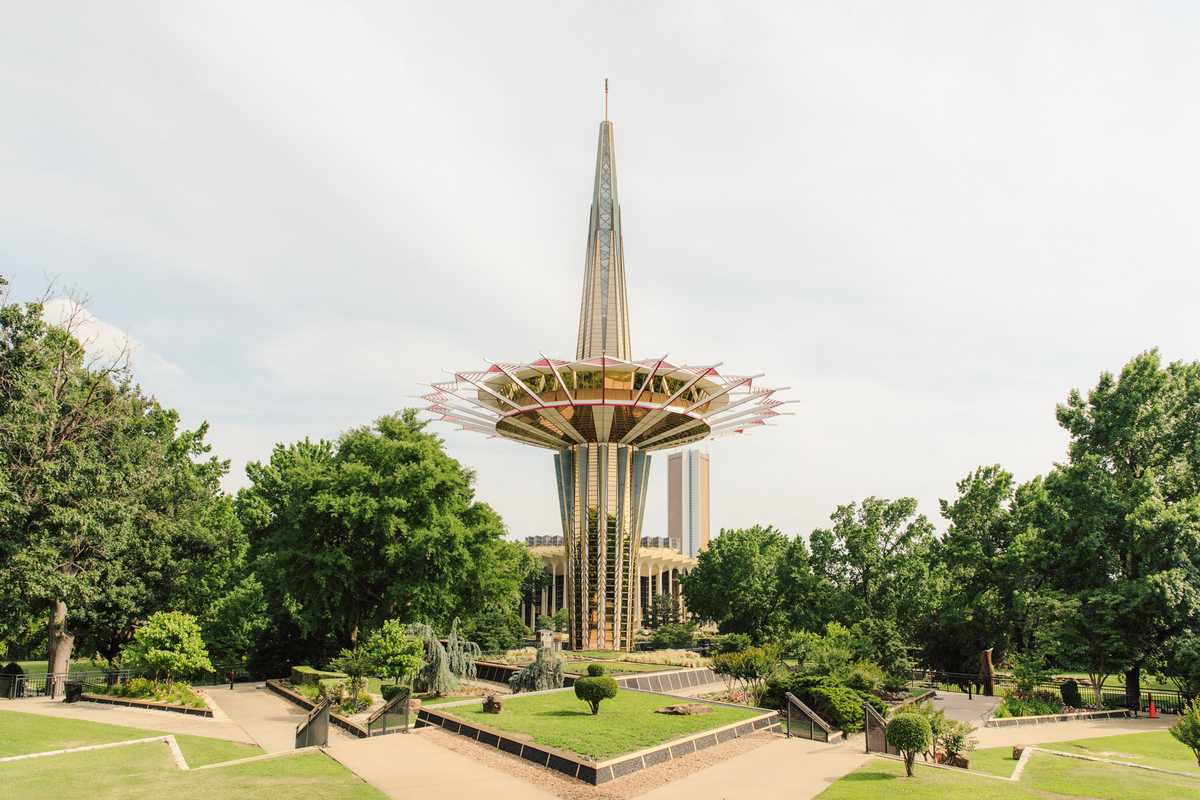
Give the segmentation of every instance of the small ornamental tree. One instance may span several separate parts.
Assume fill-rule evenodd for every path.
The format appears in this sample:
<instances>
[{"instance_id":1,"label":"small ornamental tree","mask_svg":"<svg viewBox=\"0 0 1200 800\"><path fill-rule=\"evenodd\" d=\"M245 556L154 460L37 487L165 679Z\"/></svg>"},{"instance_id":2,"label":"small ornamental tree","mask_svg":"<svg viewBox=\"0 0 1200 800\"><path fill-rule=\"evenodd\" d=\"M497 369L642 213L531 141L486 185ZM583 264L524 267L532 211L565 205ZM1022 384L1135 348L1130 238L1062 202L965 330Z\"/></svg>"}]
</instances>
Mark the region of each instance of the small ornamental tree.
<instances>
[{"instance_id":1,"label":"small ornamental tree","mask_svg":"<svg viewBox=\"0 0 1200 800\"><path fill-rule=\"evenodd\" d=\"M904 760L906 773L910 778L913 774L913 764L917 754L928 751L932 742L932 734L929 722L924 716L916 713L902 713L893 718L887 725L886 734L887 743L899 750Z\"/></svg>"},{"instance_id":2,"label":"small ornamental tree","mask_svg":"<svg viewBox=\"0 0 1200 800\"><path fill-rule=\"evenodd\" d=\"M356 697L364 691L366 684L366 678L377 666L371 656L365 648L355 648L354 650L342 649L338 657L329 664L333 669L344 673L349 679L349 687L352 696Z\"/></svg>"},{"instance_id":3,"label":"small ornamental tree","mask_svg":"<svg viewBox=\"0 0 1200 800\"><path fill-rule=\"evenodd\" d=\"M365 652L379 676L391 680L393 684L398 684L416 674L424 664L425 644L417 637L409 634L399 620L391 619L384 622L382 627L370 635L365 644Z\"/></svg>"},{"instance_id":4,"label":"small ornamental tree","mask_svg":"<svg viewBox=\"0 0 1200 800\"><path fill-rule=\"evenodd\" d=\"M550 689L562 688L564 680L564 661L550 647L539 647L534 661L524 667L509 678L509 685L514 693L522 691L538 691Z\"/></svg>"},{"instance_id":5,"label":"small ornamental tree","mask_svg":"<svg viewBox=\"0 0 1200 800\"><path fill-rule=\"evenodd\" d=\"M600 702L604 699L616 698L618 686L613 678L606 676L589 676L577 679L574 685L575 695L580 699L589 703L593 716L598 713Z\"/></svg>"},{"instance_id":6,"label":"small ornamental tree","mask_svg":"<svg viewBox=\"0 0 1200 800\"><path fill-rule=\"evenodd\" d=\"M132 641L122 649L123 664L128 669L152 673L156 679L164 676L169 680L176 676L184 676L213 671L197 620L192 615L176 611L164 611L153 614L134 634Z\"/></svg>"},{"instance_id":7,"label":"small ornamental tree","mask_svg":"<svg viewBox=\"0 0 1200 800\"><path fill-rule=\"evenodd\" d=\"M1183 710L1178 721L1169 729L1172 736L1192 750L1200 766L1200 699L1193 699Z\"/></svg>"}]
</instances>

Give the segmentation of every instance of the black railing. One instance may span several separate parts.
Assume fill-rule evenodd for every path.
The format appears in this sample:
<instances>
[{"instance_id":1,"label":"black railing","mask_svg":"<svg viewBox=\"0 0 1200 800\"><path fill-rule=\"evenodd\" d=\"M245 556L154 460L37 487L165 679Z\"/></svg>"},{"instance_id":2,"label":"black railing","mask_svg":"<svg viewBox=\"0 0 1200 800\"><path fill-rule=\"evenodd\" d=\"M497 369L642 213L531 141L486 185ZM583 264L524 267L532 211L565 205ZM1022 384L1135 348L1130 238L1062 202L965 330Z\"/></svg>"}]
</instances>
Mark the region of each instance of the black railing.
<instances>
[{"instance_id":1,"label":"black railing","mask_svg":"<svg viewBox=\"0 0 1200 800\"><path fill-rule=\"evenodd\" d=\"M1129 702L1124 687L1106 683L1100 692L1104 708L1127 709L1137 712L1147 712L1152 699L1157 712L1176 714L1187 705L1187 699L1179 691L1166 689L1143 689L1139 694L1139 701L1136 705ZM983 684L978 675L943 671L914 669L910 685L952 691L969 686L975 691ZM1038 682L1035 688L1060 693L1062 685L1071 679L1064 678ZM1077 681L1081 699L1086 703L1094 703L1094 690L1088 682ZM992 676L995 686L1008 688L1015 687L1016 681L1011 675L1002 673Z\"/></svg>"},{"instance_id":2,"label":"black railing","mask_svg":"<svg viewBox=\"0 0 1200 800\"><path fill-rule=\"evenodd\" d=\"M66 673L0 674L0 699L18 699L62 695L67 681L79 682L84 692L104 692L119 684L124 683L134 678L153 678L153 674L130 670L73 670ZM242 667L217 668L214 672L179 678L190 685L207 686L256 680Z\"/></svg>"},{"instance_id":3,"label":"black railing","mask_svg":"<svg viewBox=\"0 0 1200 800\"><path fill-rule=\"evenodd\" d=\"M829 725L807 706L790 692L785 692L785 705L786 727L788 739L793 736L823 742L828 742L832 731Z\"/></svg>"}]
</instances>

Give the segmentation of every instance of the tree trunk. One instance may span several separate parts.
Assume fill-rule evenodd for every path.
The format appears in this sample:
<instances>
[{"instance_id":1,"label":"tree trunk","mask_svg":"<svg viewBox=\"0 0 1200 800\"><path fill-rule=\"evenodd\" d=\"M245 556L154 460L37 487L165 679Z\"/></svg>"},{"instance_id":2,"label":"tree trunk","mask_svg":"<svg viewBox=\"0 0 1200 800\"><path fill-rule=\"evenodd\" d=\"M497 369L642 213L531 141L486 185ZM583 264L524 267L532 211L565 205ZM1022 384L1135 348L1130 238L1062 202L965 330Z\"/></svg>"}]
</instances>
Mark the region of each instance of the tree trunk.
<instances>
[{"instance_id":1,"label":"tree trunk","mask_svg":"<svg viewBox=\"0 0 1200 800\"><path fill-rule=\"evenodd\" d=\"M980 675L984 696L994 696L994 670L992 660L992 647L982 651L980 655Z\"/></svg>"},{"instance_id":2,"label":"tree trunk","mask_svg":"<svg viewBox=\"0 0 1200 800\"><path fill-rule=\"evenodd\" d=\"M66 630L67 605L63 600L54 600L50 604L48 671L47 678L51 697L56 698L61 695L64 689L63 683L69 670L75 636Z\"/></svg>"},{"instance_id":3,"label":"tree trunk","mask_svg":"<svg viewBox=\"0 0 1200 800\"><path fill-rule=\"evenodd\" d=\"M1140 665L1135 665L1125 671L1125 694L1126 704L1130 709L1140 710Z\"/></svg>"}]
</instances>

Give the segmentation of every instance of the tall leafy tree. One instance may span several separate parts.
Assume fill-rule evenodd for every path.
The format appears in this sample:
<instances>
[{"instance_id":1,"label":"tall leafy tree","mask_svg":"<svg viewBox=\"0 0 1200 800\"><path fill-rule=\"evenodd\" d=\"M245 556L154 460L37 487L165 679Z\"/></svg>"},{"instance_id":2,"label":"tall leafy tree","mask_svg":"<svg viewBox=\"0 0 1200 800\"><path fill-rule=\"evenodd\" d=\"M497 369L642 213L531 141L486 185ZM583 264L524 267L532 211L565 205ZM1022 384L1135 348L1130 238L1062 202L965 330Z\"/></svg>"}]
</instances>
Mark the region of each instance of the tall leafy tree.
<instances>
[{"instance_id":1,"label":"tall leafy tree","mask_svg":"<svg viewBox=\"0 0 1200 800\"><path fill-rule=\"evenodd\" d=\"M784 595L780 585L781 570L785 567L784 557L788 549L788 539L773 527L756 526L748 529L724 530L699 554L696 567L682 579L682 588L688 610L701 619L717 623L723 633L746 633L756 641L762 641L785 625L787 617Z\"/></svg>"},{"instance_id":2,"label":"tall leafy tree","mask_svg":"<svg viewBox=\"0 0 1200 800\"><path fill-rule=\"evenodd\" d=\"M130 636L137 622L167 604L203 603L209 585L217 587L225 581L214 563L238 561L237 525L216 484L226 465L216 459L196 460L207 452L203 429L180 432L178 416L142 393L132 382L128 361L121 355L105 362L89 357L76 334L84 317L79 308L58 326L45 323L40 303L10 304L0 278L0 529L0 618L20 620L36 609L48 621L49 669L58 674L67 670L78 634L111 657Z\"/></svg>"},{"instance_id":3,"label":"tall leafy tree","mask_svg":"<svg viewBox=\"0 0 1200 800\"><path fill-rule=\"evenodd\" d=\"M377 628L386 619L426 621L443 630L455 616L467 617L500 607L515 607L530 570L540 569L524 549L504 539L503 522L493 510L473 497L473 474L445 453L439 438L426 432L413 410L380 418L374 426L351 429L334 442L300 442L276 447L268 463L251 463L246 469L252 485L238 494L237 510L250 536L255 573L262 583L269 610L301 656L356 644L360 630ZM286 659L290 654L278 651L271 657Z\"/></svg>"},{"instance_id":4,"label":"tall leafy tree","mask_svg":"<svg viewBox=\"0 0 1200 800\"><path fill-rule=\"evenodd\" d=\"M1200 362L1163 364L1156 350L1133 357L1117 377L1105 372L1086 398L1076 389L1057 410L1058 421L1070 436L1068 463L1054 469L1045 481L1055 509L1044 522L1044 535L1053 546L1055 562L1039 565L1056 590L1086 598L1091 605L1107 614L1104 626L1117 632L1127 651L1124 667L1127 697L1133 703L1139 694L1141 670L1151 664L1166 642L1200 621Z\"/></svg>"},{"instance_id":5,"label":"tall leafy tree","mask_svg":"<svg viewBox=\"0 0 1200 800\"><path fill-rule=\"evenodd\" d=\"M869 496L861 502L839 506L831 516L832 528L814 530L810 538L812 568L817 580L817 594L827 619L851 624L865 617L895 618L902 633L910 638L915 620L926 614L928 599L925 593L934 528L926 517L918 513L916 499L902 498L893 501Z\"/></svg>"}]
</instances>

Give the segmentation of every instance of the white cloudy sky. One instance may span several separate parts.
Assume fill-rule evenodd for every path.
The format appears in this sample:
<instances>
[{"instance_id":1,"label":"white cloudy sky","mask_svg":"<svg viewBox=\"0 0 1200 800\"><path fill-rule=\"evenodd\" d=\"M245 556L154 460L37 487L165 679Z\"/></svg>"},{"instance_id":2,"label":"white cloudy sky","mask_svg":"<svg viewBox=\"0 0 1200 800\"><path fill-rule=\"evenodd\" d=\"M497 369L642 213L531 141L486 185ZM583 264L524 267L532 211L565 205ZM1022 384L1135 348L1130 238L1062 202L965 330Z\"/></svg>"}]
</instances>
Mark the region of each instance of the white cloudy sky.
<instances>
[{"instance_id":1,"label":"white cloudy sky","mask_svg":"<svg viewBox=\"0 0 1200 800\"><path fill-rule=\"evenodd\" d=\"M49 275L88 292L97 324L135 339L141 382L192 423L209 419L216 449L235 463L228 488L244 485L243 466L281 440L327 436L403 406L444 368L573 352L602 78L612 81L635 354L765 373L798 401L776 428L711 443L714 523L728 527L767 521L795 534L823 524L836 504L865 496L916 496L931 517L959 477L978 464L1000 462L1025 480L1062 456L1064 440L1053 419L1054 404L1139 351L1157 345L1169 359L1200 357L1198 235L1200 8L1189 2L802 3L25 3L0 1L0 266L19 298L40 294ZM557 518L548 453L444 429L448 450L478 471L478 493L504 515L514 536L555 531ZM659 459L645 533L665 528L665 459Z\"/></svg>"}]
</instances>

